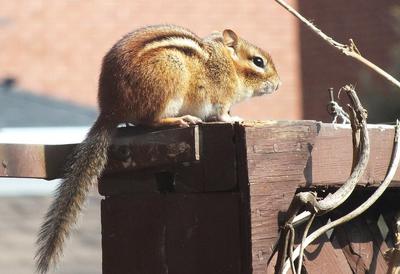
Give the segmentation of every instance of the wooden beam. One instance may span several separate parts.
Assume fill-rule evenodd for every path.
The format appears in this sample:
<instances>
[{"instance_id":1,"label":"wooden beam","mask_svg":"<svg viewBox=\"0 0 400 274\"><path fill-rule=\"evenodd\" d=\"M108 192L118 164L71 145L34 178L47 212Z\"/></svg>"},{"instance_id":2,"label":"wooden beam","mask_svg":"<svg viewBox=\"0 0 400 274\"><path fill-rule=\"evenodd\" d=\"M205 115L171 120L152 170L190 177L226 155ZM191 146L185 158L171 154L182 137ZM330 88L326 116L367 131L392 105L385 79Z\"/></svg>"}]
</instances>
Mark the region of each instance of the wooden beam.
<instances>
[{"instance_id":1,"label":"wooden beam","mask_svg":"<svg viewBox=\"0 0 400 274\"><path fill-rule=\"evenodd\" d=\"M293 187L324 186L338 186L345 180L350 171L352 158L351 153L351 131L349 127L334 126L313 121L276 121L272 122L249 122L244 125L245 137L237 136L230 124L213 123L185 129L147 130L120 128L109 155L110 160L105 173L119 173L123 171L133 171L179 163L193 163L199 160L200 154L207 150L209 166L208 172L213 174L214 181L207 182L210 189L220 190L218 177L215 172L225 174L217 162L222 163L224 156L231 159L238 147L232 139L237 138L244 138L247 145L246 152L250 167L249 179L253 182L251 190L255 195L262 193L265 185L256 182L262 181L270 183L293 182ZM63 165L67 156L76 144L62 145L36 145L0 144L0 176L41 178L48 179L58 178L62 175ZM363 178L360 183L364 185L375 185L383 179L390 159L393 142L394 126L370 125L371 153L370 162ZM400 186L400 172L397 172L392 186ZM269 164L263 163L268 159Z\"/></svg>"},{"instance_id":2,"label":"wooden beam","mask_svg":"<svg viewBox=\"0 0 400 274\"><path fill-rule=\"evenodd\" d=\"M265 273L267 262L277 238L279 229L278 219L283 220L284 214L293 198L296 190L299 186L299 182L304 181L304 171L307 165L312 146L318 133L317 123L313 121L287 121L285 122L274 122L245 125L246 154L248 171L249 199L251 213L250 217L251 223L251 249L253 274Z\"/></svg>"},{"instance_id":3,"label":"wooden beam","mask_svg":"<svg viewBox=\"0 0 400 274\"><path fill-rule=\"evenodd\" d=\"M178 128L162 130L147 130L132 128L122 128L118 130L114 142L109 151L109 162L105 173L112 173L124 171L140 170L146 168L186 162L194 162L199 160L199 141L198 126L187 128ZM63 166L68 156L72 151L76 144L63 145L32 145L10 144L0 144L0 177L20 177L50 179L60 178L62 176Z\"/></svg>"},{"instance_id":4,"label":"wooden beam","mask_svg":"<svg viewBox=\"0 0 400 274\"><path fill-rule=\"evenodd\" d=\"M134 155L143 162L141 167L147 167L127 172L115 172L112 162L121 166L121 159L114 157L106 171L108 171L99 182L99 193L105 196L109 195L141 193L177 192L186 193L225 191L237 190L237 186L236 145L234 141L235 133L233 125L224 123L205 123L198 126L198 137L195 138L198 156L194 159L187 158L177 161L172 160L162 154L158 155L153 153L163 151L151 148L146 149L148 139L143 142L141 150L128 155ZM153 157L158 159L157 164L150 167L145 165L151 163L149 159ZM163 140L167 145L172 141L165 138ZM120 168L116 171L125 171ZM135 139L130 136L129 140ZM123 163L130 162L125 160ZM160 159L164 159L163 163Z\"/></svg>"},{"instance_id":5,"label":"wooden beam","mask_svg":"<svg viewBox=\"0 0 400 274\"><path fill-rule=\"evenodd\" d=\"M241 256L242 250L239 244L240 235L239 224L239 193L219 192L220 193L194 194L170 193L166 194L148 193L140 195L106 197L102 202L102 224L103 274L157 273L161 274L172 273L187 273L194 274L217 273L244 274L241 270Z\"/></svg>"},{"instance_id":6,"label":"wooden beam","mask_svg":"<svg viewBox=\"0 0 400 274\"><path fill-rule=\"evenodd\" d=\"M247 181L250 208L252 266L254 274L265 273L266 263L278 236L279 220L284 220L284 215L297 189L318 186L339 186L344 182L350 173L352 162L352 149L351 130L349 126L325 124L314 121L273 121L269 122L245 123L244 136L246 147L245 157L247 161L248 183ZM371 151L370 162L360 184L366 186L375 186L383 179L390 160L393 145L394 131L394 126L375 126L369 125L369 130L371 145ZM391 186L400 187L400 174L398 171Z\"/></svg>"},{"instance_id":7,"label":"wooden beam","mask_svg":"<svg viewBox=\"0 0 400 274\"><path fill-rule=\"evenodd\" d=\"M354 273L387 273L387 264L384 259L379 247L374 244L374 235L372 235L364 218L358 218L347 223L335 228L335 236L348 262Z\"/></svg>"},{"instance_id":8,"label":"wooden beam","mask_svg":"<svg viewBox=\"0 0 400 274\"><path fill-rule=\"evenodd\" d=\"M347 262L346 258L341 248L334 246L326 234L323 235L305 249L304 266L308 273L314 273L335 274L353 274L352 270ZM314 223L313 226L317 225L317 227L322 226L322 221L317 219ZM324 221L328 220L325 217Z\"/></svg>"},{"instance_id":9,"label":"wooden beam","mask_svg":"<svg viewBox=\"0 0 400 274\"><path fill-rule=\"evenodd\" d=\"M327 124L319 124L319 132L312 149L303 184L308 187L311 184L315 186L320 185L341 185L346 179L350 173L352 161L352 153L351 130L348 125L347 127L339 126L336 129L333 125ZM394 126L382 125L369 125L369 130L371 149L370 159L366 170L360 182L360 185L378 185L384 178L389 165L392 152L394 135ZM398 169L391 186L400 186L400 172Z\"/></svg>"},{"instance_id":10,"label":"wooden beam","mask_svg":"<svg viewBox=\"0 0 400 274\"><path fill-rule=\"evenodd\" d=\"M62 167L68 154L69 154L76 145L35 145L13 144L0 144L0 177L18 177L35 178L52 179L59 178L62 171Z\"/></svg>"},{"instance_id":11,"label":"wooden beam","mask_svg":"<svg viewBox=\"0 0 400 274\"><path fill-rule=\"evenodd\" d=\"M170 166L179 163L189 162L190 163L200 160L199 143L199 133L198 126L194 126L187 128L175 128L155 131L135 129L134 127L130 128L122 128L118 130L112 145L109 150L109 158L105 173L109 174L137 170L154 167Z\"/></svg>"}]
</instances>

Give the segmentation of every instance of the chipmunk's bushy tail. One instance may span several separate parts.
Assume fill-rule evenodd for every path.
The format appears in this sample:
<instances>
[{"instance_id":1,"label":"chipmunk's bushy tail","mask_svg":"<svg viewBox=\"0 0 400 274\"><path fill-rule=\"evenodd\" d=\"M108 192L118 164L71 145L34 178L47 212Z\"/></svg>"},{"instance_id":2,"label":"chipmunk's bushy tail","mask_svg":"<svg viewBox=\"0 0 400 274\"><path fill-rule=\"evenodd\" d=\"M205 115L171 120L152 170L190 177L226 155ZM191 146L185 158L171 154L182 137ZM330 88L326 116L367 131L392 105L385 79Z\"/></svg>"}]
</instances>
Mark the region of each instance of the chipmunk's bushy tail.
<instances>
[{"instance_id":1,"label":"chipmunk's bushy tail","mask_svg":"<svg viewBox=\"0 0 400 274\"><path fill-rule=\"evenodd\" d=\"M41 274L47 273L49 267L54 266L62 253L64 240L69 236L71 228L75 223L85 200L87 194L91 185L95 183L102 172L107 162L107 152L115 125L105 121L100 115L84 141L76 147L72 156L67 163L63 182L58 187L55 194L55 198L46 214L44 222L40 229L37 241L38 249L35 257L36 261L37 272Z\"/></svg>"}]
</instances>

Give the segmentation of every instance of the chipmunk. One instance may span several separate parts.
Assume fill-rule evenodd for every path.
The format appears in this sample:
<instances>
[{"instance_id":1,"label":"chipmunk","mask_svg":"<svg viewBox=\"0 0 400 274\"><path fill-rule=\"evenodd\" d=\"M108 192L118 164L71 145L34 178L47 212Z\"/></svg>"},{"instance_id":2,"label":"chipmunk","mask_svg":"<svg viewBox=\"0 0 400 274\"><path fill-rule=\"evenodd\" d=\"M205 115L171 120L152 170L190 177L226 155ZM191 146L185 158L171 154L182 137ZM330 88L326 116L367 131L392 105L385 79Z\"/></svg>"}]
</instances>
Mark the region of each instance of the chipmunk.
<instances>
[{"instance_id":1,"label":"chipmunk","mask_svg":"<svg viewBox=\"0 0 400 274\"><path fill-rule=\"evenodd\" d=\"M67 164L63 182L59 186L40 230L37 242L38 248L36 255L38 273L46 273L51 265L55 265L62 252L64 240L69 236L71 226L75 223L90 186L97 182L107 162L107 152L113 133L118 125L124 123L154 127L175 126L186 127L214 117L218 121L230 122L239 121L239 117L231 117L229 111L232 105L247 98L271 93L277 90L280 84L280 80L271 57L268 53L240 38L231 30L227 29L222 32L215 32L203 39L183 27L171 25L160 25L141 28L126 35L115 44L104 57L99 82L98 97L100 114L83 142L78 145Z\"/></svg>"}]
</instances>

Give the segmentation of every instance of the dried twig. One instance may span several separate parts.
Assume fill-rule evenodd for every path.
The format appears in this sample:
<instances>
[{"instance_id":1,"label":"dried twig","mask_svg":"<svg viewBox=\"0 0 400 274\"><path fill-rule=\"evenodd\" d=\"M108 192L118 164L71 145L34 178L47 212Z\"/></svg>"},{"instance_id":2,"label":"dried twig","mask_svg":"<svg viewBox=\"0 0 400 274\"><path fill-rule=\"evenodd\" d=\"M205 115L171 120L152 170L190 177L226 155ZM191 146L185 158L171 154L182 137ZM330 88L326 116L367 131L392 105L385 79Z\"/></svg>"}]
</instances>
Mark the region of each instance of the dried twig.
<instances>
[{"instance_id":1,"label":"dried twig","mask_svg":"<svg viewBox=\"0 0 400 274\"><path fill-rule=\"evenodd\" d=\"M312 204L316 199L316 194L312 192L301 192L296 194L289 207L286 214L287 215L287 219L283 228L280 233L280 236L276 245L277 248L274 249L268 261L268 265L277 250L278 251L278 255L275 267L275 273L281 273L281 269L282 270L287 257L287 250L291 248L288 244L288 237L293 227L293 221L298 212L305 204L308 208L313 208ZM311 214L312 209L310 209L308 212ZM306 203L309 201L312 201L311 204Z\"/></svg>"},{"instance_id":2,"label":"dried twig","mask_svg":"<svg viewBox=\"0 0 400 274\"><path fill-rule=\"evenodd\" d=\"M290 239L288 247L288 252L290 264L292 272L292 274L297 274L296 271L294 263L293 254L293 250L295 235L295 231L292 225L289 227L290 231Z\"/></svg>"},{"instance_id":3,"label":"dried twig","mask_svg":"<svg viewBox=\"0 0 400 274\"><path fill-rule=\"evenodd\" d=\"M312 206L311 211L316 212L319 216L334 209L343 203L351 194L366 168L369 158L370 147L367 126L366 120L367 116L365 109L362 106L357 96L353 87L348 85L342 88L346 91L352 103L350 114L353 131L353 153L354 157L353 161L355 164L352 172L350 176L342 186L337 191L321 200L317 202L315 195L303 194L299 193L297 198L301 200L302 205L307 205ZM361 140L357 139L360 131Z\"/></svg>"},{"instance_id":4,"label":"dried twig","mask_svg":"<svg viewBox=\"0 0 400 274\"><path fill-rule=\"evenodd\" d=\"M353 156L358 156L359 162L353 157L353 171L347 182L335 193L329 195L321 201L317 201L316 196L310 193L298 193L289 208L288 213L288 219L280 237L282 239L288 239L288 228L300 223L310 218L314 213L320 215L325 213L335 208L349 197L362 174L368 160L369 155L369 143L367 129L365 120L366 116L366 111L355 111L355 108L351 108L350 113L352 117L351 121L359 121L358 126L352 123L353 135L353 144L360 142L360 146L353 147ZM395 142L391 165L385 178L381 185L371 197L359 207L347 215L324 226L313 233L304 240L300 246L296 248L294 254L289 250L291 263L308 244L330 229L355 217L362 213L378 199L392 179L396 170L400 158L400 154L398 148L398 134L399 125L397 125ZM339 43L324 33L305 18L283 0L275 0L278 3L304 23L308 27L330 45L338 50L342 53L355 59L362 63L382 76L396 86L400 88L400 82L383 70L365 58L362 57L353 40L349 39L349 45ZM275 271L281 274L281 269L285 274L289 267L289 263L287 259L282 270L283 263L282 259L285 258L287 249L287 240L280 251L285 251L283 254L279 252ZM296 216L299 211L304 205L308 211ZM359 104L357 96L351 99L353 104ZM361 142L358 138L358 134L354 134L354 132L361 130ZM301 270L301 257L299 265L297 270ZM351 88L347 88L349 94L353 89ZM366 146L368 149L368 153L365 153Z\"/></svg>"},{"instance_id":5,"label":"dried twig","mask_svg":"<svg viewBox=\"0 0 400 274\"><path fill-rule=\"evenodd\" d=\"M305 249L305 245L304 244L309 230L316 215L317 214L312 214L310 219L309 219L307 224L303 232L303 234L300 246L299 247L300 249L299 253L299 257L298 264L297 273L301 274L302 265L304 249ZM292 261L293 259L293 252L292 254Z\"/></svg>"},{"instance_id":6,"label":"dried twig","mask_svg":"<svg viewBox=\"0 0 400 274\"><path fill-rule=\"evenodd\" d=\"M314 32L318 35L331 46L335 48L340 51L340 52L357 60L368 67L373 70L399 88L400 88L400 82L392 76L382 69L362 56L361 55L352 39L349 39L349 44L342 44L337 42L332 38L327 35L315 26L294 9L283 0L274 0L295 16Z\"/></svg>"},{"instance_id":7,"label":"dried twig","mask_svg":"<svg viewBox=\"0 0 400 274\"><path fill-rule=\"evenodd\" d=\"M400 160L399 138L400 132L400 125L398 121L395 130L395 134L394 143L391 162L384 180L376 190L365 202L355 209L346 215L329 223L318 229L314 232L308 236L304 242L304 248L308 246L311 243L320 236L325 233L329 230L335 227L351 220L355 218L364 212L378 200L378 199L384 192L389 185L393 178L397 170ZM293 253L293 261L298 257L300 252L300 248L298 246ZM288 263L286 260L282 273L286 273L289 267Z\"/></svg>"},{"instance_id":8,"label":"dried twig","mask_svg":"<svg viewBox=\"0 0 400 274\"><path fill-rule=\"evenodd\" d=\"M395 234L394 240L395 240L394 244L394 248L392 248L385 252L385 258L388 262L388 269L387 274L399 274L400 272L400 211L395 217L395 222L394 226ZM292 256L291 260L293 260L293 253Z\"/></svg>"},{"instance_id":9,"label":"dried twig","mask_svg":"<svg viewBox=\"0 0 400 274\"><path fill-rule=\"evenodd\" d=\"M350 123L350 117L335 100L334 97L333 92L333 88L329 88L330 101L329 102L327 106L327 110L328 112L333 118L332 124L336 124L337 123L337 119L340 118L342 120L342 124Z\"/></svg>"},{"instance_id":10,"label":"dried twig","mask_svg":"<svg viewBox=\"0 0 400 274\"><path fill-rule=\"evenodd\" d=\"M353 87L348 85L342 88L346 91L352 103L350 107L350 116L356 116L351 121L353 132L357 132L353 136L353 155L357 156L352 160L356 163L350 176L347 180L337 191L332 194L330 194L322 200L315 204L316 214L321 215L334 209L343 203L351 194L366 168L369 158L370 147L367 126L366 120L367 116L365 109L362 106L357 96ZM360 145L358 146L358 136L357 131L360 130ZM355 154L359 153L359 155Z\"/></svg>"},{"instance_id":11,"label":"dried twig","mask_svg":"<svg viewBox=\"0 0 400 274\"><path fill-rule=\"evenodd\" d=\"M362 106L352 86L345 86L343 89L351 100L350 113L352 127L353 143L353 169L351 174L344 184L336 191L321 200L317 200L315 193L309 192L301 192L296 194L287 212L288 219L287 220L280 239L287 239L288 229L292 224L295 217L301 209L305 207L311 214L322 215L334 209L340 205L350 196L365 170L369 159L370 148L366 120L367 116L365 110ZM287 241L282 243L278 255L277 262L275 268L275 273L281 273L282 268L287 255Z\"/></svg>"}]
</instances>

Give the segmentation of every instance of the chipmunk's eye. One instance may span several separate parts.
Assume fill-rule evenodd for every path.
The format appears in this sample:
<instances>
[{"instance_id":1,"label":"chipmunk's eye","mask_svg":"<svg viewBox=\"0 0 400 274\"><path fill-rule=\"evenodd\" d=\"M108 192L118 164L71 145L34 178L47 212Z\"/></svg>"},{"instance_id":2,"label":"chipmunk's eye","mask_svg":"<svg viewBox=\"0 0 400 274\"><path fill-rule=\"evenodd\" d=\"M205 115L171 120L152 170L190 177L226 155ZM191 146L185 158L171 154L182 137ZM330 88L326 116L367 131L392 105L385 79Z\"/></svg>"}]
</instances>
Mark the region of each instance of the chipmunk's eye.
<instances>
[{"instance_id":1,"label":"chipmunk's eye","mask_svg":"<svg viewBox=\"0 0 400 274\"><path fill-rule=\"evenodd\" d=\"M265 66L263 59L261 57L255 56L252 60L255 65L261 68L264 68Z\"/></svg>"}]
</instances>

